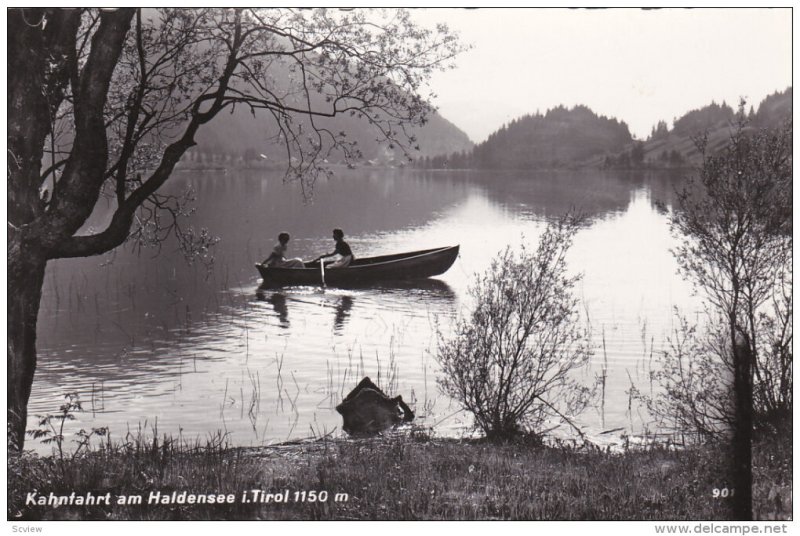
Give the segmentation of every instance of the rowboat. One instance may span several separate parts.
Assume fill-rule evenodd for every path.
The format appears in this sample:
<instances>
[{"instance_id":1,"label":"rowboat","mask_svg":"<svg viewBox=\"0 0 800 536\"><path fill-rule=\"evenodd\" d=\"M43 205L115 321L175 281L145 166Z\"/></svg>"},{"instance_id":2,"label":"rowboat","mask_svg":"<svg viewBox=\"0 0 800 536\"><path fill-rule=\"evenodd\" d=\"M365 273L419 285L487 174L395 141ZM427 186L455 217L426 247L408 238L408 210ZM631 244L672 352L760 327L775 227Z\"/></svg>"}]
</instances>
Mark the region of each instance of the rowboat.
<instances>
[{"instance_id":1,"label":"rowboat","mask_svg":"<svg viewBox=\"0 0 800 536\"><path fill-rule=\"evenodd\" d=\"M355 259L347 268L329 269L322 270L319 261L304 263L304 268L290 268L270 267L259 264L255 265L261 275L264 285L273 286L307 285L356 286L389 281L426 278L444 273L451 267L458 255L459 245L397 254Z\"/></svg>"}]
</instances>

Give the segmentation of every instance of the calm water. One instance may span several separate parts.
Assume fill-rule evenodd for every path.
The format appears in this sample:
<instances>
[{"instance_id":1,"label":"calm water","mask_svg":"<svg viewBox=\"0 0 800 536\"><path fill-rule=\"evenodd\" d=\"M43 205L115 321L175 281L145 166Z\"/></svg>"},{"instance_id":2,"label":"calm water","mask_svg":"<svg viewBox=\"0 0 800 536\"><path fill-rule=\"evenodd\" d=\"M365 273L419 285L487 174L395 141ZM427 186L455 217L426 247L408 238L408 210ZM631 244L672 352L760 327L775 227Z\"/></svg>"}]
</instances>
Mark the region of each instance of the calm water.
<instances>
[{"instance_id":1,"label":"calm water","mask_svg":"<svg viewBox=\"0 0 800 536\"><path fill-rule=\"evenodd\" d=\"M468 305L467 289L474 274L487 268L493 255L508 244L535 243L547 219L574 208L591 215L591 226L579 233L569 259L571 270L585 274L578 289L591 325L597 350L591 367L580 374L588 384L607 367L606 403L583 414L581 422L591 437L617 427L636 434L649 419L627 396L631 382L648 391L650 364L671 328L673 307L688 312L698 307L688 285L677 276L666 219L654 206L657 201L670 205L676 178L663 174L572 172L517 175L399 170L356 170L316 185L313 201L305 204L298 185L282 183L278 175L261 172L175 174L170 187L176 193L191 187L197 194L197 210L190 223L219 237L213 271L208 274L202 265L187 265L174 243L166 242L160 251L123 249L102 257L60 261L49 264L39 322L39 363L30 406L30 428L35 426L34 415L56 412L65 392L78 392L85 411L69 424L69 433L91 426L108 426L116 438L141 426L194 440L222 430L236 445L256 445L340 431L341 419L333 408L364 374L411 402L421 421L444 435L462 435L471 420L437 389L436 330L449 331L453 319ZM262 290L253 264L267 256L280 230L292 233L289 255L310 258L332 250L331 228L342 227L356 255L363 256L461 244L461 256L445 275L419 283L357 290L326 289L314 287ZM99 213L94 224L99 226L106 215Z\"/></svg>"}]
</instances>

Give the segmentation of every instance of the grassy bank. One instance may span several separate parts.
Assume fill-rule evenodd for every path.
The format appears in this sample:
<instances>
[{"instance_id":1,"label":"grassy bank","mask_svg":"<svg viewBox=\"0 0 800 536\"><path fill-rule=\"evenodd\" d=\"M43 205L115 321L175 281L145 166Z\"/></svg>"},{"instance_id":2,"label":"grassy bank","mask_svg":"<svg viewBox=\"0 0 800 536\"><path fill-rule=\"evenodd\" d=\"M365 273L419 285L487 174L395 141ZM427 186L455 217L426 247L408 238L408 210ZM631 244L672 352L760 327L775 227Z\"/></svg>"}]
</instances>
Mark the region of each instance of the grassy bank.
<instances>
[{"instance_id":1,"label":"grassy bank","mask_svg":"<svg viewBox=\"0 0 800 536\"><path fill-rule=\"evenodd\" d=\"M260 449L230 449L218 442L201 447L160 441L139 441L98 451L62 464L57 457L17 456L9 459L8 519L103 519L124 520L171 519L194 520L217 519L524 519L728 519L728 500L713 498L713 489L725 488L728 471L725 454L710 446L678 451L661 448L612 453L590 448L544 447L521 443L497 445L478 441L438 440L414 433L410 436L357 440L338 440ZM791 515L791 438L781 442L765 442L755 448L755 510L759 518L784 519ZM78 506L52 506L24 505L29 493L61 495L110 494L112 505ZM173 491L200 494L234 494L234 504L146 504L153 491L169 496ZM280 495L289 489L289 503L242 502L242 497L254 498L251 489ZM302 502L295 492L327 491L325 502ZM142 505L116 505L118 496L142 496Z\"/></svg>"}]
</instances>

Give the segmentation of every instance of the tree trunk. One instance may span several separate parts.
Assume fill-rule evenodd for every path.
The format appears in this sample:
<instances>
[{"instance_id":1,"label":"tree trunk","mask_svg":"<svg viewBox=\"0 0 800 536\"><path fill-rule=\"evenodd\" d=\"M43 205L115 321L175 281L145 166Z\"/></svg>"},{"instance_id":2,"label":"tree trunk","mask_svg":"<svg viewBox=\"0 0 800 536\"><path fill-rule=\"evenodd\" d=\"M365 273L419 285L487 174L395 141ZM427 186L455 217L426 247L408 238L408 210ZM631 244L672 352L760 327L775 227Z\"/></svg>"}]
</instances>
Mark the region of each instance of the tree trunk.
<instances>
[{"instance_id":1,"label":"tree trunk","mask_svg":"<svg viewBox=\"0 0 800 536\"><path fill-rule=\"evenodd\" d=\"M737 327L734 339L734 381L735 415L733 442L734 492L732 503L734 519L743 521L752 520L752 446L753 424L753 403L752 356L750 343L746 334Z\"/></svg>"},{"instance_id":2,"label":"tree trunk","mask_svg":"<svg viewBox=\"0 0 800 536\"><path fill-rule=\"evenodd\" d=\"M47 259L58 257L55 247L70 239L91 214L103 182L108 156L108 147L103 112L112 75L118 61L134 10L122 9L100 12L100 21L91 38L91 48L79 72L70 57L75 54L76 36L81 20L80 9L19 9L9 11L8 144L8 251L7 386L8 448L20 451L24 444L28 402L36 366L36 326ZM47 204L41 196L43 144L51 129L51 121L63 99L71 72L73 76L74 139L69 158Z\"/></svg>"},{"instance_id":3,"label":"tree trunk","mask_svg":"<svg viewBox=\"0 0 800 536\"><path fill-rule=\"evenodd\" d=\"M10 450L23 450L27 417L27 406L31 391L36 365L36 339L37 319L46 264L45 256L34 248L21 246L18 241L10 237L8 252L8 297L7 340L8 350L7 373L7 406L8 432L7 445Z\"/></svg>"}]
</instances>

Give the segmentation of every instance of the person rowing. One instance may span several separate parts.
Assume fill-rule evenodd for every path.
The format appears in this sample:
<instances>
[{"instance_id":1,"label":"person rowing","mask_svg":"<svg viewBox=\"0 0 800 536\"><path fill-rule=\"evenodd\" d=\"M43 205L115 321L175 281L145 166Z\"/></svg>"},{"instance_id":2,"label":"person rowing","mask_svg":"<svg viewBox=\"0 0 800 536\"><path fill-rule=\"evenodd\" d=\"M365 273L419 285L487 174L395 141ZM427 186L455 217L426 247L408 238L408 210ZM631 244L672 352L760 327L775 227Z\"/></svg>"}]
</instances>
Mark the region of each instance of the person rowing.
<instances>
[{"instance_id":1,"label":"person rowing","mask_svg":"<svg viewBox=\"0 0 800 536\"><path fill-rule=\"evenodd\" d=\"M344 240L344 234L342 230L337 228L333 230L333 237L336 244L333 252L319 256L311 262L321 261L322 259L338 255L339 259L325 266L327 269L347 268L355 258L349 245Z\"/></svg>"},{"instance_id":2,"label":"person rowing","mask_svg":"<svg viewBox=\"0 0 800 536\"><path fill-rule=\"evenodd\" d=\"M305 265L302 259L298 258L290 259L286 259L285 257L290 239L290 234L283 232L278 235L278 243L273 249L271 253L261 264L265 266L283 268L304 268Z\"/></svg>"}]
</instances>

